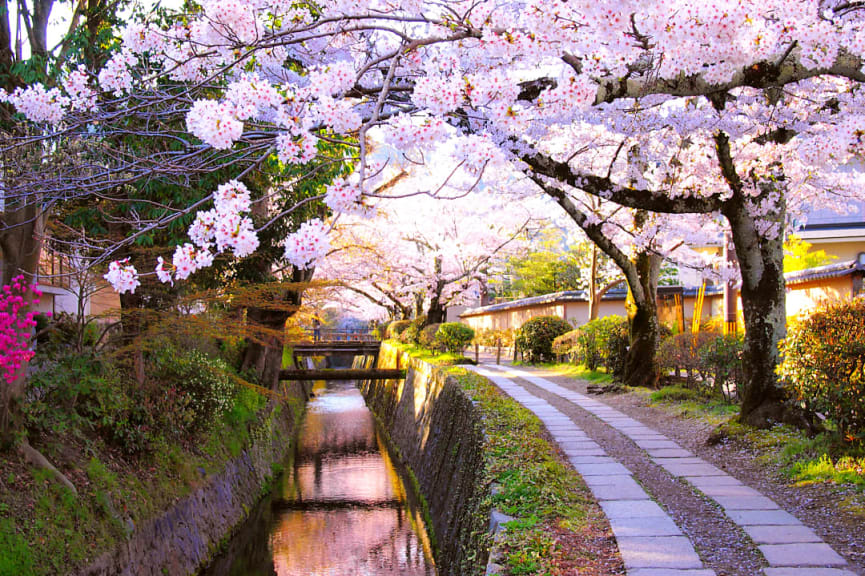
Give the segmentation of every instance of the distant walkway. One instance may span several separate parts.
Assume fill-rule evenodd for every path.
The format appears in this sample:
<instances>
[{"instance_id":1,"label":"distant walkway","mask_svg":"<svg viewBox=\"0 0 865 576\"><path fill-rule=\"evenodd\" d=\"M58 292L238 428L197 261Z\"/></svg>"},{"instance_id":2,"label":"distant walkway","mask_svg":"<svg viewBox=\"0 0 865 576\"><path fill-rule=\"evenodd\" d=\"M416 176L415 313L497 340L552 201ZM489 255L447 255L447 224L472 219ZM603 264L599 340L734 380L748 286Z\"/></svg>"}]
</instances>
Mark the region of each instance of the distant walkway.
<instances>
[{"instance_id":1,"label":"distant walkway","mask_svg":"<svg viewBox=\"0 0 865 576\"><path fill-rule=\"evenodd\" d=\"M629 576L721 576L728 573L719 560L717 571L705 565L695 550L695 543L705 556L712 546L723 546L710 534L742 528L764 557L755 554L744 537L745 545L731 546L727 563L738 567L733 573L755 575L760 569L765 576L856 576L845 568L847 562L812 531L768 498L718 468L699 458L665 436L599 401L537 376L528 368L483 363L475 369L539 417L598 500L608 517ZM612 447L617 445L609 440L613 432L631 441L621 450L607 451L577 424L579 418L563 413L567 406L583 410L583 427L590 427ZM675 513L678 523L655 500L669 508L677 505L676 500L694 500L693 494L684 494L677 481L697 490L719 506L720 510L708 508L705 502L686 503ZM703 530L710 537L693 542L682 530L681 525L698 526L692 532L701 533L701 522L711 524ZM640 459L660 467L666 479L641 469ZM635 480L635 472L644 479L646 488ZM713 557L725 554L711 549Z\"/></svg>"}]
</instances>

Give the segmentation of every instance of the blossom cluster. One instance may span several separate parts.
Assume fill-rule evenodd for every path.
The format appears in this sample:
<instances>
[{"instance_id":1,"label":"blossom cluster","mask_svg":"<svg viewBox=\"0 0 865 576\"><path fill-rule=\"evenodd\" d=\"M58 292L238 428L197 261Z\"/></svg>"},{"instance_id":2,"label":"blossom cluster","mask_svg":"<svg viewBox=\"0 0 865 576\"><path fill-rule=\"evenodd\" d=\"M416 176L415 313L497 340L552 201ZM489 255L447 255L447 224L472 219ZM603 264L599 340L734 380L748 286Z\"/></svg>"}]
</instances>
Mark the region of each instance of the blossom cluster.
<instances>
[{"instance_id":1,"label":"blossom cluster","mask_svg":"<svg viewBox=\"0 0 865 576\"><path fill-rule=\"evenodd\" d=\"M362 191L361 187L355 184L347 182L342 178L337 178L328 186L325 198L325 203L329 208L335 212L355 213L363 211L365 206L361 203Z\"/></svg>"},{"instance_id":2,"label":"blossom cluster","mask_svg":"<svg viewBox=\"0 0 865 576\"><path fill-rule=\"evenodd\" d=\"M140 284L136 268L131 264L129 258L111 262L107 273L102 277L120 294L128 292L133 293Z\"/></svg>"},{"instance_id":3,"label":"blossom cluster","mask_svg":"<svg viewBox=\"0 0 865 576\"><path fill-rule=\"evenodd\" d=\"M12 284L3 286L0 295L0 376L9 384L15 381L24 365L33 357L34 353L30 348L29 343L31 336L30 332L36 325L35 317L39 312L32 310L31 305L39 304L41 293L36 286L25 283L23 275L12 279Z\"/></svg>"},{"instance_id":4,"label":"blossom cluster","mask_svg":"<svg viewBox=\"0 0 865 576\"><path fill-rule=\"evenodd\" d=\"M301 224L297 231L288 235L285 241L285 259L294 266L298 268L308 268L316 266L318 262L326 256L331 247L328 237L328 227L321 219L312 219Z\"/></svg>"}]
</instances>

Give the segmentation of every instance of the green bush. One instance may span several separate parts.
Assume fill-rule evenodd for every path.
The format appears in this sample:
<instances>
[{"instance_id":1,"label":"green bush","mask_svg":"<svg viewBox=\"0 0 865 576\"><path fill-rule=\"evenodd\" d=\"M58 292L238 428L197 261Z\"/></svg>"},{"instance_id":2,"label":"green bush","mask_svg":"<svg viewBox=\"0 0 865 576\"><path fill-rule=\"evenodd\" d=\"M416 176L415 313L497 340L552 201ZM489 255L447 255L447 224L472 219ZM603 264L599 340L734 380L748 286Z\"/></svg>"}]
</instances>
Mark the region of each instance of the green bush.
<instances>
[{"instance_id":1,"label":"green bush","mask_svg":"<svg viewBox=\"0 0 865 576\"><path fill-rule=\"evenodd\" d=\"M429 349L435 350L441 347L441 345L436 336L438 330L441 325L440 323L435 323L426 326L422 329L419 338L419 344Z\"/></svg>"},{"instance_id":2,"label":"green bush","mask_svg":"<svg viewBox=\"0 0 865 576\"><path fill-rule=\"evenodd\" d=\"M79 354L68 347L48 360L38 356L28 386L28 395L31 400L24 407L29 428L53 435L62 435L73 429L85 428L94 430L106 441L121 449L126 455L135 455L150 450L155 422L148 410L144 391L127 385L119 372L98 358Z\"/></svg>"},{"instance_id":3,"label":"green bush","mask_svg":"<svg viewBox=\"0 0 865 576\"><path fill-rule=\"evenodd\" d=\"M230 369L226 363L220 359L212 359L196 349L182 352L169 345L159 350L151 359L150 377L163 388L166 404L178 406L178 428L181 433L194 433L205 430L220 419L231 407L236 388L235 384L230 375Z\"/></svg>"},{"instance_id":4,"label":"green bush","mask_svg":"<svg viewBox=\"0 0 865 576\"><path fill-rule=\"evenodd\" d=\"M708 379L710 372L702 361L700 350L706 345L719 337L718 333L702 332L695 334L687 332L670 336L662 341L658 350L658 360L663 374L672 371L677 378L684 372L686 379L686 384L690 387L696 386L698 378L704 382Z\"/></svg>"},{"instance_id":5,"label":"green bush","mask_svg":"<svg viewBox=\"0 0 865 576\"><path fill-rule=\"evenodd\" d=\"M408 329L411 324L411 320L398 320L392 322L387 326L386 335L388 339L398 339L403 332Z\"/></svg>"},{"instance_id":6,"label":"green bush","mask_svg":"<svg viewBox=\"0 0 865 576\"><path fill-rule=\"evenodd\" d=\"M624 370L628 351L630 344L629 328L628 321L621 317L610 329L607 335L607 350L604 362L608 373L620 378L624 375Z\"/></svg>"},{"instance_id":7,"label":"green bush","mask_svg":"<svg viewBox=\"0 0 865 576\"><path fill-rule=\"evenodd\" d=\"M734 335L718 336L704 344L699 351L701 365L703 370L712 375L714 391L723 396L728 400L732 400L731 385L735 386L736 395L740 400L744 395L744 375L742 365L743 337Z\"/></svg>"},{"instance_id":8,"label":"green bush","mask_svg":"<svg viewBox=\"0 0 865 576\"><path fill-rule=\"evenodd\" d=\"M591 370L595 370L602 366L611 374L620 375L623 370L625 358L629 344L627 320L622 316L612 315L595 319L581 326L576 330L563 335L558 341L558 349L567 349L566 354L570 355L572 361L582 365Z\"/></svg>"},{"instance_id":9,"label":"green bush","mask_svg":"<svg viewBox=\"0 0 865 576\"><path fill-rule=\"evenodd\" d=\"M426 316L424 315L411 320L409 326L398 336L401 342L409 344L419 344L420 335L423 328L426 324Z\"/></svg>"},{"instance_id":10,"label":"green bush","mask_svg":"<svg viewBox=\"0 0 865 576\"><path fill-rule=\"evenodd\" d=\"M818 311L790 328L788 335L781 347L784 358L779 368L779 372L794 397L805 404L811 410L825 414L834 421L843 437L850 439L860 438L865 429L865 299L859 298L854 301L830 305Z\"/></svg>"},{"instance_id":11,"label":"green bush","mask_svg":"<svg viewBox=\"0 0 865 576\"><path fill-rule=\"evenodd\" d=\"M512 346L514 338L514 330L510 329L498 329L482 328L475 331L474 343L484 346L494 347L498 345L505 347Z\"/></svg>"},{"instance_id":12,"label":"green bush","mask_svg":"<svg viewBox=\"0 0 865 576\"><path fill-rule=\"evenodd\" d=\"M552 352L557 356L569 356L572 361L573 359L572 355L577 352L578 338L580 334L580 329L574 329L559 336L554 339L552 345Z\"/></svg>"},{"instance_id":13,"label":"green bush","mask_svg":"<svg viewBox=\"0 0 865 576\"><path fill-rule=\"evenodd\" d=\"M393 321L389 320L384 322L377 325L373 332L376 337L382 340L386 339L388 336L388 328Z\"/></svg>"},{"instance_id":14,"label":"green bush","mask_svg":"<svg viewBox=\"0 0 865 576\"><path fill-rule=\"evenodd\" d=\"M558 316L541 316L529 319L520 329L517 338L517 345L524 353L528 361L533 363L553 360L552 343L555 338L570 331L572 327L568 322Z\"/></svg>"},{"instance_id":15,"label":"green bush","mask_svg":"<svg viewBox=\"0 0 865 576\"><path fill-rule=\"evenodd\" d=\"M463 349L471 342L475 335L474 330L468 326L464 324L456 322L447 322L440 325L436 333L436 338L446 350L452 353L462 353Z\"/></svg>"}]
</instances>

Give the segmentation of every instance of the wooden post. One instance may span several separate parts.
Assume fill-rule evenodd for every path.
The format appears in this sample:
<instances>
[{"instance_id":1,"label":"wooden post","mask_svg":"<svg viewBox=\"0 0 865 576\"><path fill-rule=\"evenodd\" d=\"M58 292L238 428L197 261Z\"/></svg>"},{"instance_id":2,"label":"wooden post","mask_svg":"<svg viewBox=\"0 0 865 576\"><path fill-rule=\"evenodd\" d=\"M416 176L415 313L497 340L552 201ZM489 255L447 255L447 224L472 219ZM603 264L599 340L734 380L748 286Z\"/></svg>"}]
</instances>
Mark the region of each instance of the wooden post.
<instances>
[{"instance_id":1,"label":"wooden post","mask_svg":"<svg viewBox=\"0 0 865 576\"><path fill-rule=\"evenodd\" d=\"M501 338L497 337L496 343L497 347L496 360L496 364L498 365L500 364L501 356Z\"/></svg>"},{"instance_id":2,"label":"wooden post","mask_svg":"<svg viewBox=\"0 0 865 576\"><path fill-rule=\"evenodd\" d=\"M478 343L475 343L474 345L475 357L475 363L478 364L479 362L479 347Z\"/></svg>"}]
</instances>

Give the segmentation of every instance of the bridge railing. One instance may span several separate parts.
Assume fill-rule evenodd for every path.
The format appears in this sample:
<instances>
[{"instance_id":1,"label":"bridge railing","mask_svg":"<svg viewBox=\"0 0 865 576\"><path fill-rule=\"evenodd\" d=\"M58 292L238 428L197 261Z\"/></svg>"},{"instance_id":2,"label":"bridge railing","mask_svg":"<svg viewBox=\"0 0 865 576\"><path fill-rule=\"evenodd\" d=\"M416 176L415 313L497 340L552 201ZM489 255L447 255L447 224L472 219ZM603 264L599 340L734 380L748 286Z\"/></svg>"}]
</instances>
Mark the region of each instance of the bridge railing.
<instances>
[{"instance_id":1,"label":"bridge railing","mask_svg":"<svg viewBox=\"0 0 865 576\"><path fill-rule=\"evenodd\" d=\"M337 342L377 342L381 339L369 329L338 329L322 328L320 329L309 329L304 331L306 338L312 341Z\"/></svg>"}]
</instances>

